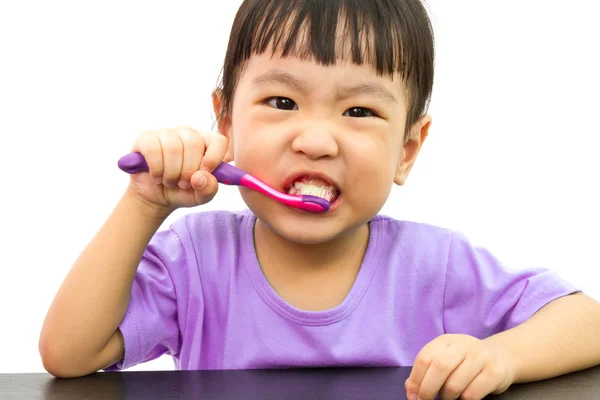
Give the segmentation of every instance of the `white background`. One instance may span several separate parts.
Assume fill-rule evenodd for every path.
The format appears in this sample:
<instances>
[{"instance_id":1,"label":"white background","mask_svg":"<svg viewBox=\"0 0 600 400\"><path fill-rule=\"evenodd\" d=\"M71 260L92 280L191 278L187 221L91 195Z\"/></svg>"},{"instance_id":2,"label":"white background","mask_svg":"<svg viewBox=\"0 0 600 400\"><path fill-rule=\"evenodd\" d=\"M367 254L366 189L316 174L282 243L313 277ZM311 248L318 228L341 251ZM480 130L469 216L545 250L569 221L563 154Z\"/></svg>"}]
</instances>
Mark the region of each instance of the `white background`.
<instances>
[{"instance_id":1,"label":"white background","mask_svg":"<svg viewBox=\"0 0 600 400\"><path fill-rule=\"evenodd\" d=\"M1 181L0 372L43 372L37 348L38 335L48 306L75 258L101 225L124 190L129 178L118 170L116 160L127 151L142 130L186 124L203 131L214 127L209 95L218 78L231 24L240 1L54 1L4 1L0 3L0 163ZM552 1L429 0L437 39L436 81L431 111L434 120L429 137L406 187L396 188L382 212L396 217L440 225L465 232L474 242L487 246L513 269L541 265L552 269L600 300L600 216L599 105L600 81L598 3L590 0ZM203 209L241 209L245 207L235 188L222 186L215 200ZM133 369L173 369L171 358L164 357ZM180 216L194 210L181 210L165 223Z\"/></svg>"}]
</instances>

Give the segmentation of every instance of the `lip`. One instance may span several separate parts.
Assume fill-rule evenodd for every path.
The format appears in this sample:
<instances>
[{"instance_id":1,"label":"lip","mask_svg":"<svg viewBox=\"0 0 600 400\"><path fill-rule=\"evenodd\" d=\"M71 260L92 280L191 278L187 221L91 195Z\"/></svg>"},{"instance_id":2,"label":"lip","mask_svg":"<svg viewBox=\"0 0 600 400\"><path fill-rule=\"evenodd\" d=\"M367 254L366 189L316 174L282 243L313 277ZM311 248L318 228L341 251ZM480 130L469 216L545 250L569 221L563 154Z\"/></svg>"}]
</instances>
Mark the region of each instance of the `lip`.
<instances>
[{"instance_id":1,"label":"lip","mask_svg":"<svg viewBox=\"0 0 600 400\"><path fill-rule=\"evenodd\" d=\"M338 192L338 196L334 201L330 203L330 208L324 213L328 213L332 212L338 208L343 199L343 195L339 185L333 178L326 174L322 172L307 170L302 170L292 174L285 180L283 185L281 189L282 192L287 193L287 191L291 186L293 182L299 178L304 177L319 179L336 188ZM306 213L309 211L299 210L294 210L302 213Z\"/></svg>"},{"instance_id":2,"label":"lip","mask_svg":"<svg viewBox=\"0 0 600 400\"><path fill-rule=\"evenodd\" d=\"M325 212L327 213L332 212L336 210L340 205L343 199L343 194L340 192L335 200L331 203L330 202L330 207L328 211Z\"/></svg>"}]
</instances>

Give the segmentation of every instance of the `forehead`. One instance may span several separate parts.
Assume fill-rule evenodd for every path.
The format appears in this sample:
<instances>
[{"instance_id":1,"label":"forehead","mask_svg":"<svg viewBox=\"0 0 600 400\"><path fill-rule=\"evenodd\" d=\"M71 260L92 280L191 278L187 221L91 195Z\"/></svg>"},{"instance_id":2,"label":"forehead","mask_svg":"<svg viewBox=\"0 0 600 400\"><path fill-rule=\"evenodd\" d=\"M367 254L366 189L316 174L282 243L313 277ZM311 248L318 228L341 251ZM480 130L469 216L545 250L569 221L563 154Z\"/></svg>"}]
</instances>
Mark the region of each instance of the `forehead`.
<instances>
[{"instance_id":1,"label":"forehead","mask_svg":"<svg viewBox=\"0 0 600 400\"><path fill-rule=\"evenodd\" d=\"M289 87L300 88L306 92L326 89L361 88L361 94L376 94L382 99L386 97L395 102L404 102L406 93L405 86L399 73L389 74L379 74L374 66L370 64L358 64L348 60L338 59L332 64L326 65L320 62L314 57L301 58L296 56L289 56L285 57L279 52L266 52L261 54L255 54L247 61L240 77L240 84L256 88L270 84L284 84Z\"/></svg>"}]
</instances>

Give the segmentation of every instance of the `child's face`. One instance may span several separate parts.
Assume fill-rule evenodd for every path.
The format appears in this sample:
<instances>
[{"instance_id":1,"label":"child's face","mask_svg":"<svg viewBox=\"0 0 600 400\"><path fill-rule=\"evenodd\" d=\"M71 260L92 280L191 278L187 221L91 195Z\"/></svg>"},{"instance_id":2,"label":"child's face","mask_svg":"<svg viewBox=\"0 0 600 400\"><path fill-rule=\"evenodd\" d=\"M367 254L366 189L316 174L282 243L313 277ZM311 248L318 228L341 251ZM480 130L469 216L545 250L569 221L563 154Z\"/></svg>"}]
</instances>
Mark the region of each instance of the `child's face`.
<instances>
[{"instance_id":1,"label":"child's face","mask_svg":"<svg viewBox=\"0 0 600 400\"><path fill-rule=\"evenodd\" d=\"M403 185L429 127L429 117L423 117L413 131L414 138L405 143L404 132L407 110L404 86L399 77L378 76L370 65L359 66L351 63L325 66L295 58L283 58L265 53L249 60L241 75L233 100L230 119L221 122L220 131L229 135L231 149L236 165L280 191L287 192L290 179L300 173L323 173L340 193L338 200L333 202L331 210L325 213L312 213L290 208L254 191L241 188L241 193L248 206L259 218L282 236L295 242L314 243L327 241L361 226L379 212L387 198L393 183Z\"/></svg>"}]
</instances>

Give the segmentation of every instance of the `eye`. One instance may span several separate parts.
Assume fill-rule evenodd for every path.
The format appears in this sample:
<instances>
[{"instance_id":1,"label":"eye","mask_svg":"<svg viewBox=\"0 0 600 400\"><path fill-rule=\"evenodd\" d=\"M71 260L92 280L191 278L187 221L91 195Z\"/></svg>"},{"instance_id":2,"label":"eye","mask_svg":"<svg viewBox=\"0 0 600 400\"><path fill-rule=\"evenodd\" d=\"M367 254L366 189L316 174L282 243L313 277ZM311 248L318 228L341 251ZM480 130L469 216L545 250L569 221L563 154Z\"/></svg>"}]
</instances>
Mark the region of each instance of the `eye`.
<instances>
[{"instance_id":1,"label":"eye","mask_svg":"<svg viewBox=\"0 0 600 400\"><path fill-rule=\"evenodd\" d=\"M297 107L296 103L292 100L288 98L282 97L272 97L267 100L267 103L273 107L277 109L284 110L295 110L298 108Z\"/></svg>"},{"instance_id":2,"label":"eye","mask_svg":"<svg viewBox=\"0 0 600 400\"><path fill-rule=\"evenodd\" d=\"M344 116L348 116L358 118L372 117L376 117L377 115L371 110L367 108L361 107L355 107L348 109L344 114Z\"/></svg>"}]
</instances>

